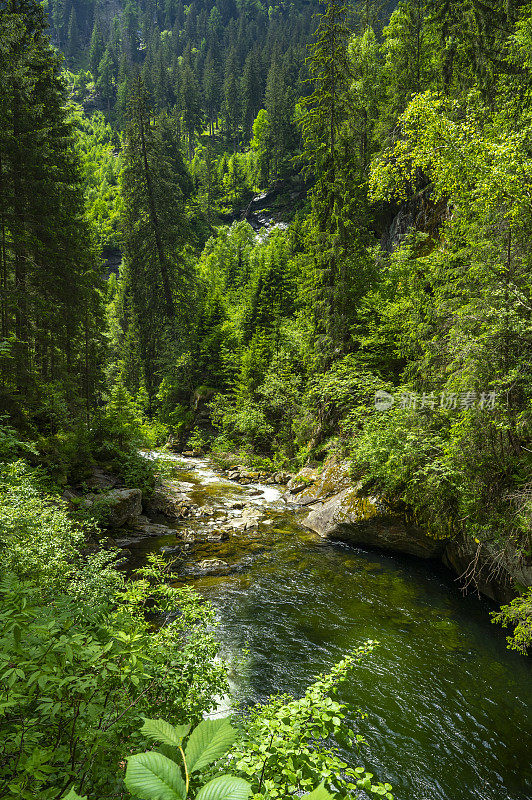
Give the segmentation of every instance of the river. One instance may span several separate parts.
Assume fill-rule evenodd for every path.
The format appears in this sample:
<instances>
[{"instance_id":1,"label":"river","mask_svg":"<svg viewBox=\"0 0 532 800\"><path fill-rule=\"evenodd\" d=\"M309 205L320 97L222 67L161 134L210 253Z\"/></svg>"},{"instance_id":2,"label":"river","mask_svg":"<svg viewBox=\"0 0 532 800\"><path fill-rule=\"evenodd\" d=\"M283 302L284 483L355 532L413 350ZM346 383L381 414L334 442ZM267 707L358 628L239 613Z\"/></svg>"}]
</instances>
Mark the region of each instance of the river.
<instances>
[{"instance_id":1,"label":"river","mask_svg":"<svg viewBox=\"0 0 532 800\"><path fill-rule=\"evenodd\" d=\"M241 515L242 511L230 508L236 500L259 507L264 519L257 528L238 532L222 543L199 542L192 548L182 576L215 605L220 620L217 633L230 666L234 702L252 703L280 691L299 695L317 673L328 669L348 650L370 637L381 643L343 687L339 697L353 709L362 708L368 715L356 725L368 743L357 753L346 754L353 765L365 765L379 780L392 782L396 800L529 800L532 796L532 660L506 650L504 631L489 622L490 603L473 596L463 598L450 572L428 563L324 541L300 525L298 508L287 508L277 487L241 486L218 476L205 460L172 457L171 478L186 488L195 504L213 506L214 516L176 524L200 533L218 529L223 518ZM198 560L217 557L229 565L220 575L201 575L194 572ZM147 553L176 542L169 537L140 542L133 557L139 563Z\"/></svg>"}]
</instances>

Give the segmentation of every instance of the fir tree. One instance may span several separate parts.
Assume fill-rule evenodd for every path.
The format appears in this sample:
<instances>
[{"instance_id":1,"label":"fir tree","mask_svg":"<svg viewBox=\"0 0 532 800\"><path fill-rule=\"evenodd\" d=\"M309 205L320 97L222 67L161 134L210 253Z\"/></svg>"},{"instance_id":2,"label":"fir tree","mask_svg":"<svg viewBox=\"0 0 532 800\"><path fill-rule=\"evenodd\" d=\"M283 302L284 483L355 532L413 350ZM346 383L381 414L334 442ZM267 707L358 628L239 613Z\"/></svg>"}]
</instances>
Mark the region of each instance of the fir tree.
<instances>
[{"instance_id":1,"label":"fir tree","mask_svg":"<svg viewBox=\"0 0 532 800\"><path fill-rule=\"evenodd\" d=\"M75 63L80 54L80 38L75 7L73 5L72 8L69 19L66 51L71 64Z\"/></svg>"},{"instance_id":2,"label":"fir tree","mask_svg":"<svg viewBox=\"0 0 532 800\"><path fill-rule=\"evenodd\" d=\"M2 327L6 339L15 336L12 366L4 376L4 390L19 393L17 401L33 407L42 391L43 405L47 402L46 385L54 385L63 396L70 412L76 413L84 393L87 414L93 405L98 385L93 360L101 333L100 309L97 291L99 279L95 272L96 260L89 229L83 217L84 207L79 166L74 153L71 122L67 122L65 90L60 75L60 62L45 35L45 24L41 5L33 0L10 0L0 11L0 69L3 90L0 102L0 171L1 245Z\"/></svg>"},{"instance_id":3,"label":"fir tree","mask_svg":"<svg viewBox=\"0 0 532 800\"><path fill-rule=\"evenodd\" d=\"M124 199L123 230L128 283L138 324L147 393L152 398L161 376L159 370L161 361L178 334L182 335L188 324L188 315L193 302L194 284L189 262L183 251L190 234L185 215L185 202L192 189L180 149L180 132L176 118L163 116L156 121L151 113L145 88L141 79L137 76L131 90L126 135L122 188Z\"/></svg>"},{"instance_id":4,"label":"fir tree","mask_svg":"<svg viewBox=\"0 0 532 800\"><path fill-rule=\"evenodd\" d=\"M98 70L105 48L98 20L97 18L93 27L90 41L88 61L89 59L89 67L95 79L98 77Z\"/></svg>"},{"instance_id":5,"label":"fir tree","mask_svg":"<svg viewBox=\"0 0 532 800\"><path fill-rule=\"evenodd\" d=\"M190 158L192 158L194 149L194 139L196 132L200 129L203 119L201 104L201 97L199 84L192 70L191 65L186 63L180 79L180 101L184 130L188 137L189 153Z\"/></svg>"}]
</instances>

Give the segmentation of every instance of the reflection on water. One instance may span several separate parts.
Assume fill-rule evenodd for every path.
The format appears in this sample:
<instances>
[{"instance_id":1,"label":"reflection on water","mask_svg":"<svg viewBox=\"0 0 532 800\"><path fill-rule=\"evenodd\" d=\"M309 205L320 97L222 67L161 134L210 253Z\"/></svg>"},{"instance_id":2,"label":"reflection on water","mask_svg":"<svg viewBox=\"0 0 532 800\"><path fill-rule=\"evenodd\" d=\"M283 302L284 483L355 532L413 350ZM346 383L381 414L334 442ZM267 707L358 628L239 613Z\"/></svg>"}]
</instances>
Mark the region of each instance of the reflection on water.
<instances>
[{"instance_id":1,"label":"reflection on water","mask_svg":"<svg viewBox=\"0 0 532 800\"><path fill-rule=\"evenodd\" d=\"M236 701L249 702L262 699L278 691L299 694L315 674L329 668L345 652L369 637L381 643L341 690L341 699L354 709L362 708L369 716L356 725L369 744L358 754L346 754L353 762L366 764L379 779L391 782L399 800L529 800L532 796L531 744L532 672L530 660L507 651L504 632L489 623L487 602L462 597L449 573L421 562L324 542L298 525L296 511L286 508L276 488L255 486L255 490L268 490L259 496L249 497L249 489L219 478L203 460L191 459L175 461L175 479L195 484L190 493L195 503L213 505L219 514L241 514L228 508L235 499L261 506L271 523L238 533L225 542L199 544L191 555L192 559L219 557L229 564L228 574L201 576L192 582L217 607L220 624L218 632L228 662L235 665L231 677ZM220 525L220 516L212 519L185 523L199 531ZM157 550L168 539L144 542L140 549ZM250 648L244 663L239 656L245 647Z\"/></svg>"}]
</instances>

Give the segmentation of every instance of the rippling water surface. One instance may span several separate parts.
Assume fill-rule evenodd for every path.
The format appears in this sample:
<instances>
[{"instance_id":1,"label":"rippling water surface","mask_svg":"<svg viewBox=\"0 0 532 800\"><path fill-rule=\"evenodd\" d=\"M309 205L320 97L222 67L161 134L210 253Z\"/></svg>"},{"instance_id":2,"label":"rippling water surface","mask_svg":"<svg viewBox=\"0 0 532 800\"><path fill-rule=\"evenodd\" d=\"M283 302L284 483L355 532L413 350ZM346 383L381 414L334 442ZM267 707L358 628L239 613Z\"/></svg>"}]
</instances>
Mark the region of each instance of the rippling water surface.
<instances>
[{"instance_id":1,"label":"rippling water surface","mask_svg":"<svg viewBox=\"0 0 532 800\"><path fill-rule=\"evenodd\" d=\"M231 567L224 575L192 578L198 590L214 603L220 618L218 633L227 659L235 665L231 675L235 698L246 703L261 700L278 691L300 694L316 673L328 669L348 650L370 637L381 644L342 688L341 697L352 709L362 708L369 715L356 725L369 744L357 754L346 754L351 762L369 767L380 780L392 782L397 800L530 800L532 796L532 661L507 651L504 632L489 623L487 602L462 597L450 573L419 561L324 542L297 524L297 511L285 508L276 489L268 488L267 493L249 499L248 490L217 477L203 461L175 461L175 479L192 483L191 496L199 504L207 503L228 514L231 501L244 499L262 506L268 520L257 529L239 534L219 545L199 545L191 555L191 564L201 558L222 557ZM169 540L148 541L143 547L155 550ZM250 649L243 664L239 658L244 648ZM207 523L197 521L192 527L201 530Z\"/></svg>"}]
</instances>

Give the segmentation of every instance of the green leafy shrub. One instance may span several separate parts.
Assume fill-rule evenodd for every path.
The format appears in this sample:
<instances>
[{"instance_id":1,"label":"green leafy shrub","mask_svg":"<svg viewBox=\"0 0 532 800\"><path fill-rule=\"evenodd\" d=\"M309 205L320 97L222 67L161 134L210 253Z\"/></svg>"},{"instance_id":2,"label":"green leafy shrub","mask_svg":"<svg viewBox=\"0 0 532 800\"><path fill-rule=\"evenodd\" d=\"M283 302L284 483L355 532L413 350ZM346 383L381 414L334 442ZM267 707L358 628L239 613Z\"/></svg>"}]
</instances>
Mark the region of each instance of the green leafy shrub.
<instances>
[{"instance_id":1,"label":"green leafy shrub","mask_svg":"<svg viewBox=\"0 0 532 800\"><path fill-rule=\"evenodd\" d=\"M187 441L187 447L196 450L202 451L208 449L210 441L210 437L200 428L196 427L192 432Z\"/></svg>"},{"instance_id":2,"label":"green leafy shrub","mask_svg":"<svg viewBox=\"0 0 532 800\"><path fill-rule=\"evenodd\" d=\"M338 797L359 797L359 789L369 794L381 794L389 800L393 800L390 784L373 783L373 775L361 767L351 769L339 755L338 743L351 748L365 741L346 722L346 706L335 699L339 685L348 678L351 669L373 650L376 643L370 640L336 664L329 674L320 675L299 700L282 694L254 707L244 716L241 736L230 753L235 772L250 781L254 800L260 798L279 799L297 795L322 782Z\"/></svg>"},{"instance_id":3,"label":"green leafy shrub","mask_svg":"<svg viewBox=\"0 0 532 800\"><path fill-rule=\"evenodd\" d=\"M71 595L63 593L44 604L34 583L7 576L0 582L0 709L2 716L2 757L0 761L0 784L9 786L10 796L43 800L56 798L72 784L97 796L108 796L124 790L119 764L130 751L129 738L136 735L143 716L162 709L175 719L198 719L214 706L213 696L226 691L225 669L216 659L217 645L210 630L214 614L189 588L175 589L167 585L163 565L157 561L139 572L133 582L124 583L107 571L104 582L99 581L96 572L78 576ZM164 627L153 628L154 614L167 619ZM103 588L111 591L106 603L101 600ZM97 607L91 607L96 595L101 595Z\"/></svg>"},{"instance_id":4,"label":"green leafy shrub","mask_svg":"<svg viewBox=\"0 0 532 800\"><path fill-rule=\"evenodd\" d=\"M43 595L53 595L57 589L63 588L74 573L74 560L83 541L82 527L73 523L68 514L66 504L56 496L48 494L43 490L44 477L42 471L30 467L23 461L16 461L11 463L0 465L0 574L12 573L22 580L31 578L40 587Z\"/></svg>"},{"instance_id":5,"label":"green leafy shrub","mask_svg":"<svg viewBox=\"0 0 532 800\"><path fill-rule=\"evenodd\" d=\"M22 440L16 430L5 422L6 417L0 417L0 463L15 458L18 454L25 453L29 453L36 454L36 450L35 446Z\"/></svg>"},{"instance_id":6,"label":"green leafy shrub","mask_svg":"<svg viewBox=\"0 0 532 800\"><path fill-rule=\"evenodd\" d=\"M511 626L514 628L513 633L507 638L508 646L513 649L525 655L532 645L532 586L526 592L513 600L507 605L501 606L500 612L492 612L492 621L500 624L504 627Z\"/></svg>"},{"instance_id":7,"label":"green leafy shrub","mask_svg":"<svg viewBox=\"0 0 532 800\"><path fill-rule=\"evenodd\" d=\"M144 457L136 450L131 449L122 451L113 461L113 465L127 487L141 489L145 497L150 495L156 483L155 468L154 463L150 460Z\"/></svg>"},{"instance_id":8,"label":"green leafy shrub","mask_svg":"<svg viewBox=\"0 0 532 800\"><path fill-rule=\"evenodd\" d=\"M363 477L366 487L375 487L392 502L403 502L412 510L415 521L429 529L430 533L436 537L445 537L454 534L456 523L460 475L452 459L446 457L446 444L445 440L446 420L436 413L431 416L418 412L395 408L369 416L354 447L353 472L356 477Z\"/></svg>"},{"instance_id":9,"label":"green leafy shrub","mask_svg":"<svg viewBox=\"0 0 532 800\"><path fill-rule=\"evenodd\" d=\"M248 800L252 790L247 781L229 774L222 774L204 783L201 773L209 766L225 755L235 740L237 733L227 718L215 720L204 720L190 732L191 724L174 726L162 719L146 719L140 733L160 744L159 750L153 750L128 757L125 784L130 793L145 800L185 800L189 796L189 790L193 785L195 800ZM304 800L334 800L321 784L315 791L304 795ZM72 788L63 800L83 800Z\"/></svg>"}]
</instances>

